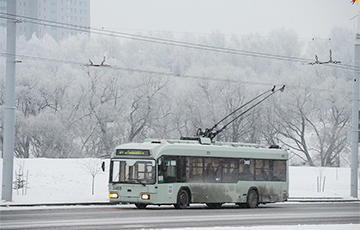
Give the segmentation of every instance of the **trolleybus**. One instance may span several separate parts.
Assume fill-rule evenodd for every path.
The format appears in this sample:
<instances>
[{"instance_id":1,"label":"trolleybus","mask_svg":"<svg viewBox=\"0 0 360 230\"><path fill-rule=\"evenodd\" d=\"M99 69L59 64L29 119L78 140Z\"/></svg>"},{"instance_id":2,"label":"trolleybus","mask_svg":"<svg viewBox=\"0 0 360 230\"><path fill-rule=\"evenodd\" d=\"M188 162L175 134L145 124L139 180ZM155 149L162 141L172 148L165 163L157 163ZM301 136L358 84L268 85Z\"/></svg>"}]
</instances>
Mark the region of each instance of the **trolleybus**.
<instances>
[{"instance_id":1,"label":"trolleybus","mask_svg":"<svg viewBox=\"0 0 360 230\"><path fill-rule=\"evenodd\" d=\"M129 143L118 146L112 154L110 161L109 189L110 203L126 203L135 204L137 208L143 209L148 205L173 205L179 209L187 208L190 204L199 203L205 204L210 208L220 208L223 203L232 203L250 208L254 208L261 204L287 201L289 192L288 155L286 150L275 147L266 148L258 145L248 144L219 142L200 137L193 140L165 140L149 139L141 143Z\"/></svg>"}]
</instances>

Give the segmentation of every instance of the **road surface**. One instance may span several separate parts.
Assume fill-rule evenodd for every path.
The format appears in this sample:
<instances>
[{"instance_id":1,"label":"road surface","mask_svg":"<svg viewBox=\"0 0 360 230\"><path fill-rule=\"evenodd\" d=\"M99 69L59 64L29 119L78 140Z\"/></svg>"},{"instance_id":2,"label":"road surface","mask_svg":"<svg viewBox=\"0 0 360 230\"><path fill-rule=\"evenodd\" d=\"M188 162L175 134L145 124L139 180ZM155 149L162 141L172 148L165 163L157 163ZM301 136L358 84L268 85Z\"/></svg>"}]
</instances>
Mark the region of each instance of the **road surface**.
<instances>
[{"instance_id":1,"label":"road surface","mask_svg":"<svg viewBox=\"0 0 360 230\"><path fill-rule=\"evenodd\" d=\"M149 206L145 209L138 209L133 205L77 206L43 207L9 207L0 209L0 229L116 229L146 229L169 228L200 227L253 226L276 225L301 225L348 224L360 224L360 202L352 202L350 203L285 203L262 205L255 209L251 209L239 208L234 205L225 205L220 209L209 209L204 205L191 205L188 209L182 210L175 209L171 206Z\"/></svg>"}]
</instances>

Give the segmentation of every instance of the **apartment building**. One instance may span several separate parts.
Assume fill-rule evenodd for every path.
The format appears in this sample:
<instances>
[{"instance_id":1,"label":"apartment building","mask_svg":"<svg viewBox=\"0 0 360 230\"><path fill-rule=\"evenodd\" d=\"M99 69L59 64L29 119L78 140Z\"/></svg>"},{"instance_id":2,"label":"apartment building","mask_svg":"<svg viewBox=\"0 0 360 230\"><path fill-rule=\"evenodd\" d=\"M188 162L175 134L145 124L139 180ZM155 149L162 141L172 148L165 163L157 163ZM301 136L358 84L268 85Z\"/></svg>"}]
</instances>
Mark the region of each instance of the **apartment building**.
<instances>
[{"instance_id":1,"label":"apartment building","mask_svg":"<svg viewBox=\"0 0 360 230\"><path fill-rule=\"evenodd\" d=\"M75 35L79 33L83 33L84 27L89 28L90 26L90 0L13 0L17 2L17 16L23 16L22 20L17 25L17 35L23 35L29 40L34 33L40 38L47 34L51 35L55 40L59 41L71 35ZM7 5L7 0L0 0L0 13L6 13ZM3 18L4 14L0 14L0 26L6 26L6 19Z\"/></svg>"}]
</instances>

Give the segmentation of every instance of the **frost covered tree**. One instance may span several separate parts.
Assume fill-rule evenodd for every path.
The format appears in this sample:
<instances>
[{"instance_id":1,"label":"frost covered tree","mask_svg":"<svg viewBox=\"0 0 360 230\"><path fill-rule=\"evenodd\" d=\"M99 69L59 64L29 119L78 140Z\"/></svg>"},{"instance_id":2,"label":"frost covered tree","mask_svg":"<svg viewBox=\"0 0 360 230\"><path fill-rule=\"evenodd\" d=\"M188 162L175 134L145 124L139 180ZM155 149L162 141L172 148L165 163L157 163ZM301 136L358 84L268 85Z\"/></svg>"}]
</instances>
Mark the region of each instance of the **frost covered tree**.
<instances>
[{"instance_id":1,"label":"frost covered tree","mask_svg":"<svg viewBox=\"0 0 360 230\"><path fill-rule=\"evenodd\" d=\"M272 85L286 84L286 89L282 96L275 96L274 101L268 101L237 120L216 138L222 141L236 141L271 144L281 143L290 148L310 165L336 165L337 156L346 157L347 148L343 135L348 124L347 95L335 92L347 90L334 86L347 85L351 70L326 66L310 66L291 61L282 61L275 58L263 58L231 52L220 52L209 49L190 48L135 40L124 40L114 37L77 35L57 43L49 36L39 39L34 37L29 40L18 38L18 53L25 56L17 66L16 129L15 153L17 157L76 157L108 155L116 145L131 141L141 141L146 138L176 138L195 135L197 128L209 128L222 118ZM347 63L352 61L353 52L346 37L351 33L346 29L335 27L331 34L331 40L307 41L299 39L294 31L281 29L272 31L267 37L252 34L247 37L227 36L217 32L210 35L186 35L179 39L187 42L257 53L266 53L283 56L313 58L316 53L327 59L331 48L335 59ZM170 32L149 34L150 36L175 39ZM90 60L99 65L105 55L107 67L89 66ZM0 50L4 49L4 36L0 36ZM317 87L332 90L328 92L318 92ZM0 93L0 105L3 105L3 90ZM2 78L0 84L2 90L5 83Z\"/></svg>"},{"instance_id":2,"label":"frost covered tree","mask_svg":"<svg viewBox=\"0 0 360 230\"><path fill-rule=\"evenodd\" d=\"M311 166L315 165L311 154L310 147L308 141L308 135L310 135L310 126L309 122L314 114L314 109L316 106L313 102L312 92L307 89L300 89L293 88L285 92L287 98L281 102L281 104L276 106L275 112L277 119L273 124L277 132L280 136L278 139L282 144L295 151L299 153L300 158L301 158Z\"/></svg>"},{"instance_id":3,"label":"frost covered tree","mask_svg":"<svg viewBox=\"0 0 360 230\"><path fill-rule=\"evenodd\" d=\"M313 148L316 153L315 158L319 161L321 166L340 166L340 155L346 155L346 151L348 147L346 139L346 131L350 129L349 124L351 112L351 106L349 96L350 82L347 82L342 79L336 79L333 77L328 77L323 83L318 86L328 89L320 91L314 99L319 106L315 109L316 116L309 122L313 131L312 141L314 141Z\"/></svg>"},{"instance_id":4,"label":"frost covered tree","mask_svg":"<svg viewBox=\"0 0 360 230\"><path fill-rule=\"evenodd\" d=\"M116 134L120 134L113 129L117 128L114 124L117 117L122 112L123 104L123 98L126 93L125 87L121 85L122 76L108 69L86 69L86 76L83 80L76 98L76 114L74 114L74 126L73 128L77 135L81 146L80 150L84 156L93 156L98 157L109 154L114 146L112 144Z\"/></svg>"},{"instance_id":5,"label":"frost covered tree","mask_svg":"<svg viewBox=\"0 0 360 230\"><path fill-rule=\"evenodd\" d=\"M145 75L144 77L134 76L136 79L140 79L139 83L135 83L133 88L129 94L128 106L128 110L124 114L126 123L128 140L130 142L134 141L135 139L139 139L140 135L142 140L151 129L151 124L160 118L164 116L164 114L161 114L162 103L165 101L166 97L163 93L163 90L167 87L167 82L166 78L155 78Z\"/></svg>"},{"instance_id":6,"label":"frost covered tree","mask_svg":"<svg viewBox=\"0 0 360 230\"><path fill-rule=\"evenodd\" d=\"M81 164L81 168L82 166L83 170L90 174L92 178L91 194L94 195L95 193L95 176L101 172L101 166L102 160L100 159L94 158L90 158L88 159L84 159L82 163Z\"/></svg>"}]
</instances>

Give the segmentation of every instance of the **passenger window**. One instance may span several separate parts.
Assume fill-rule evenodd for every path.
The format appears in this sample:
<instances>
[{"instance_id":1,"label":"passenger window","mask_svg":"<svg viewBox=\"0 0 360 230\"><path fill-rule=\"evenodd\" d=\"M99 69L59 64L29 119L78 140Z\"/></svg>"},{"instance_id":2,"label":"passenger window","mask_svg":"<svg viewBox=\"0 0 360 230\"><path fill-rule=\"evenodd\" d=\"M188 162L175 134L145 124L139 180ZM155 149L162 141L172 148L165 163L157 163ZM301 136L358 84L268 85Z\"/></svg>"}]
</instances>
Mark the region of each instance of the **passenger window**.
<instances>
[{"instance_id":1,"label":"passenger window","mask_svg":"<svg viewBox=\"0 0 360 230\"><path fill-rule=\"evenodd\" d=\"M159 159L158 164L159 162L159 182L171 183L174 182L185 182L186 180L186 176L184 168L185 161L185 157L177 156L164 156Z\"/></svg>"},{"instance_id":2,"label":"passenger window","mask_svg":"<svg viewBox=\"0 0 360 230\"><path fill-rule=\"evenodd\" d=\"M204 158L205 166L204 174L204 178L205 182L220 182L222 177L220 159L216 158Z\"/></svg>"},{"instance_id":3,"label":"passenger window","mask_svg":"<svg viewBox=\"0 0 360 230\"><path fill-rule=\"evenodd\" d=\"M275 181L286 181L286 161L284 160L274 160L273 163L273 171L272 180Z\"/></svg>"},{"instance_id":4,"label":"passenger window","mask_svg":"<svg viewBox=\"0 0 360 230\"><path fill-rule=\"evenodd\" d=\"M187 167L186 172L187 181L192 182L202 182L203 180L203 170L204 166L203 159L202 157L187 157L186 159L187 163Z\"/></svg>"},{"instance_id":5,"label":"passenger window","mask_svg":"<svg viewBox=\"0 0 360 230\"><path fill-rule=\"evenodd\" d=\"M232 159L231 158L227 159L224 159L223 162L223 182L228 183L236 183L239 179L239 167L238 162L240 162L236 159Z\"/></svg>"},{"instance_id":6,"label":"passenger window","mask_svg":"<svg viewBox=\"0 0 360 230\"><path fill-rule=\"evenodd\" d=\"M250 181L254 180L254 160L252 159L240 159L239 164L239 179L245 181Z\"/></svg>"},{"instance_id":7,"label":"passenger window","mask_svg":"<svg viewBox=\"0 0 360 230\"><path fill-rule=\"evenodd\" d=\"M256 167L256 171L255 178L257 181L269 181L270 179L270 160L256 160L255 163Z\"/></svg>"}]
</instances>

